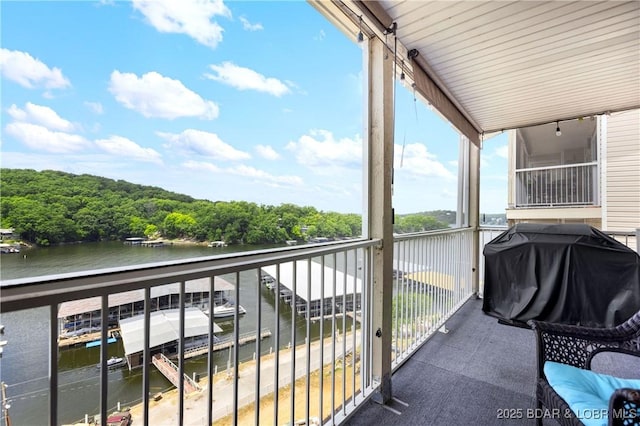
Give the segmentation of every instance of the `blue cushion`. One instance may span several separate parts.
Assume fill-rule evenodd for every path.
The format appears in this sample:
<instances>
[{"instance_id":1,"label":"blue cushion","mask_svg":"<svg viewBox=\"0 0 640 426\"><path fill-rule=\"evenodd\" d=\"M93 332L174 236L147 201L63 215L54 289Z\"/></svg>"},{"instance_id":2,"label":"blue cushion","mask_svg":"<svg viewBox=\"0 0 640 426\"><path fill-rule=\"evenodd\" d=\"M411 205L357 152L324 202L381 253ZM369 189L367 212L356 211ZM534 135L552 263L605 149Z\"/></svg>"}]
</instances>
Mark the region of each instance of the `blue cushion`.
<instances>
[{"instance_id":1,"label":"blue cushion","mask_svg":"<svg viewBox=\"0 0 640 426\"><path fill-rule=\"evenodd\" d=\"M616 389L623 388L629 388L640 389L640 380L630 379L623 379L559 363L549 361L544 364L544 373L548 382L555 392L564 399L577 417L587 426L598 426L607 425L608 417L608 407L610 398Z\"/></svg>"}]
</instances>

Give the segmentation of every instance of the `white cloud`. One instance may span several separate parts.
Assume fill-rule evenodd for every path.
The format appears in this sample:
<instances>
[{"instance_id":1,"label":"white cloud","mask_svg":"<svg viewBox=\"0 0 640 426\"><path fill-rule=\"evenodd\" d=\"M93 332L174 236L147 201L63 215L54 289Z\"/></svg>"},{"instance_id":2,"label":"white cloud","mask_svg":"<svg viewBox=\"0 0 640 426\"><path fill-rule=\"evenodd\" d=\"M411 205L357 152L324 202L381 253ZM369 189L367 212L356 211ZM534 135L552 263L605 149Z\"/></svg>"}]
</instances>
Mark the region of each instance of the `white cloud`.
<instances>
[{"instance_id":1,"label":"white cloud","mask_svg":"<svg viewBox=\"0 0 640 426\"><path fill-rule=\"evenodd\" d=\"M247 159L251 158L250 154L236 149L230 145L222 141L217 134L193 129L188 129L179 134L158 132L157 135L169 142L166 148L174 148L189 154L196 154L226 161L229 160L234 161Z\"/></svg>"},{"instance_id":2,"label":"white cloud","mask_svg":"<svg viewBox=\"0 0 640 426\"><path fill-rule=\"evenodd\" d=\"M124 158L131 158L143 161L162 164L161 155L156 151L150 148L144 148L132 141L124 137L113 135L106 139L100 139L95 141L95 144L106 152Z\"/></svg>"},{"instance_id":3,"label":"white cloud","mask_svg":"<svg viewBox=\"0 0 640 426\"><path fill-rule=\"evenodd\" d=\"M0 70L3 76L8 79L16 82L22 86L31 89L35 88L56 89L66 88L71 86L69 80L64 76L59 68L50 68L45 64L28 53L20 51L14 51L3 48L0 51Z\"/></svg>"},{"instance_id":4,"label":"white cloud","mask_svg":"<svg viewBox=\"0 0 640 426\"><path fill-rule=\"evenodd\" d=\"M480 159L480 165L481 169L485 168L490 166L491 161L491 156L483 154L481 154Z\"/></svg>"},{"instance_id":5,"label":"white cloud","mask_svg":"<svg viewBox=\"0 0 640 426\"><path fill-rule=\"evenodd\" d=\"M91 102L88 101L84 102L84 105L92 111L97 114L103 114L104 110L102 104L99 102Z\"/></svg>"},{"instance_id":6,"label":"white cloud","mask_svg":"<svg viewBox=\"0 0 640 426\"><path fill-rule=\"evenodd\" d=\"M148 72L140 77L132 73L122 73L116 70L111 75L109 90L122 105L138 112L147 118L154 117L173 119L180 117L198 117L204 119L215 119L219 113L219 107L213 102L205 100L197 94L184 86L180 81L166 77L156 72Z\"/></svg>"},{"instance_id":7,"label":"white cloud","mask_svg":"<svg viewBox=\"0 0 640 426\"><path fill-rule=\"evenodd\" d=\"M192 170L198 170L207 171L213 173L223 173L224 169L217 166L211 163L206 162L202 162L190 160L181 164L186 168Z\"/></svg>"},{"instance_id":8,"label":"white cloud","mask_svg":"<svg viewBox=\"0 0 640 426\"><path fill-rule=\"evenodd\" d=\"M54 130L66 132L70 132L74 130L74 125L70 122L62 118L52 109L50 107L38 105L28 102L26 102L24 110L19 108L13 103L7 112L16 121L24 122L41 125L50 130Z\"/></svg>"},{"instance_id":9,"label":"white cloud","mask_svg":"<svg viewBox=\"0 0 640 426\"><path fill-rule=\"evenodd\" d=\"M192 170L201 170L213 173L240 176L254 179L263 183L280 185L295 186L303 186L303 181L300 177L288 175L277 176L256 168L244 165L240 165L233 167L221 168L213 164L206 162L188 161L182 164L185 167Z\"/></svg>"},{"instance_id":10,"label":"white cloud","mask_svg":"<svg viewBox=\"0 0 640 426\"><path fill-rule=\"evenodd\" d=\"M240 17L239 19L243 26L243 29L249 31L256 31L263 30L263 28L262 24L258 23L253 24L248 21L245 17Z\"/></svg>"},{"instance_id":11,"label":"white cloud","mask_svg":"<svg viewBox=\"0 0 640 426\"><path fill-rule=\"evenodd\" d=\"M494 151L494 154L499 157L506 159L508 159L508 145L501 145L503 146L496 147Z\"/></svg>"},{"instance_id":12,"label":"white cloud","mask_svg":"<svg viewBox=\"0 0 640 426\"><path fill-rule=\"evenodd\" d=\"M265 92L278 97L291 92L288 86L278 79L264 76L251 69L238 66L230 62L224 62L220 65L210 65L210 67L216 74L205 73L205 77L236 88L240 90L255 90L261 92Z\"/></svg>"},{"instance_id":13,"label":"white cloud","mask_svg":"<svg viewBox=\"0 0 640 426\"><path fill-rule=\"evenodd\" d=\"M234 168L229 168L228 170L232 169L231 172L236 175L254 178L258 180L271 182L280 184L293 185L302 185L303 182L301 178L297 176L285 176L287 175L277 176L273 175L266 172L249 166L243 165L239 165Z\"/></svg>"},{"instance_id":14,"label":"white cloud","mask_svg":"<svg viewBox=\"0 0 640 426\"><path fill-rule=\"evenodd\" d=\"M257 145L255 148L259 155L266 159L271 160L276 160L280 158L281 157L271 146L267 145Z\"/></svg>"},{"instance_id":15,"label":"white cloud","mask_svg":"<svg viewBox=\"0 0 640 426\"><path fill-rule=\"evenodd\" d=\"M216 48L223 38L223 28L216 22L211 21L216 16L231 17L231 12L221 0L183 0L179 1L171 0L133 0L133 7L144 15L150 25L160 32L186 34L202 44L211 48Z\"/></svg>"},{"instance_id":16,"label":"white cloud","mask_svg":"<svg viewBox=\"0 0 640 426\"><path fill-rule=\"evenodd\" d=\"M331 132L326 130L312 130L309 135L304 135L296 142L289 142L286 148L294 153L298 163L313 169L319 172L324 168L337 166L338 167L359 167L362 161L362 141L358 136L354 139L346 138L336 140Z\"/></svg>"},{"instance_id":17,"label":"white cloud","mask_svg":"<svg viewBox=\"0 0 640 426\"><path fill-rule=\"evenodd\" d=\"M445 167L445 165L438 161L436 156L428 151L425 145L418 143L404 145L404 155L402 145L396 145L394 151L394 165L397 171L406 171L415 175L436 177L440 177L448 179L456 179L455 175Z\"/></svg>"},{"instance_id":18,"label":"white cloud","mask_svg":"<svg viewBox=\"0 0 640 426\"><path fill-rule=\"evenodd\" d=\"M9 123L5 128L6 132L20 140L30 148L55 153L67 153L79 151L91 145L86 139L79 135L49 130L45 127L40 125L22 122Z\"/></svg>"},{"instance_id":19,"label":"white cloud","mask_svg":"<svg viewBox=\"0 0 640 426\"><path fill-rule=\"evenodd\" d=\"M323 31L325 30L320 30L320 31L317 36L314 37L314 40L319 41L321 41L325 39L326 35L327 34Z\"/></svg>"}]
</instances>

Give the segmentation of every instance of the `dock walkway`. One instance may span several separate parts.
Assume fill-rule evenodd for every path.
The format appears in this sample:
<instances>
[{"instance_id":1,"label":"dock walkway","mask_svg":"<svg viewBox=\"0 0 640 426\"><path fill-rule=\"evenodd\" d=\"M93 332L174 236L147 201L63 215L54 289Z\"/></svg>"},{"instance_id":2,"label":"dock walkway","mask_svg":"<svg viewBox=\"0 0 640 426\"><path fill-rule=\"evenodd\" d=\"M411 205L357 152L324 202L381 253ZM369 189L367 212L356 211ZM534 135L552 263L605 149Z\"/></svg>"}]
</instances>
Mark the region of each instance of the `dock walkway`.
<instances>
[{"instance_id":1,"label":"dock walkway","mask_svg":"<svg viewBox=\"0 0 640 426\"><path fill-rule=\"evenodd\" d=\"M178 368L174 363L161 353L152 356L152 362L156 367L174 386L178 387L179 385L178 379L179 375ZM201 390L201 387L193 380L185 374L183 379L184 381L184 392L187 394Z\"/></svg>"},{"instance_id":2,"label":"dock walkway","mask_svg":"<svg viewBox=\"0 0 640 426\"><path fill-rule=\"evenodd\" d=\"M209 345L208 343L186 350L184 354L185 359L191 358L203 355L209 353ZM213 351L217 351L233 347L234 343L233 337L213 344ZM239 335L239 345L241 345L255 341L257 338L255 332L250 332ZM271 336L271 331L268 329L263 329L260 333L260 339Z\"/></svg>"},{"instance_id":3,"label":"dock walkway","mask_svg":"<svg viewBox=\"0 0 640 426\"><path fill-rule=\"evenodd\" d=\"M67 337L61 334L58 338L58 345L60 350L64 349L71 348L79 346L84 346L88 343L96 341L100 341L102 335L101 331L97 331L76 336L71 336ZM118 339L120 335L120 328L110 328L108 331L108 339Z\"/></svg>"}]
</instances>

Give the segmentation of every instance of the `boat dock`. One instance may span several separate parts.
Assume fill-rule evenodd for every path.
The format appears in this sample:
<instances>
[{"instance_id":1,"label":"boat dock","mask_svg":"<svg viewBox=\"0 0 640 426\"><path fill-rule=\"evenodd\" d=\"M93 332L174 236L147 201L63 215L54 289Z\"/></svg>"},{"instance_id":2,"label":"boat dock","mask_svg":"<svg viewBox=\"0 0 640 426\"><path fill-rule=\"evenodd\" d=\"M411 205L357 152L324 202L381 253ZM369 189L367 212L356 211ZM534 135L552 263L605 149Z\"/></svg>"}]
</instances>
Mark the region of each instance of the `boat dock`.
<instances>
[{"instance_id":1,"label":"boat dock","mask_svg":"<svg viewBox=\"0 0 640 426\"><path fill-rule=\"evenodd\" d=\"M58 345L60 349L66 349L81 346L90 347L100 345L101 339L101 330L96 332L88 333L69 337L59 336L58 341ZM108 343L112 343L117 340L110 340L115 339L120 336L120 332L119 328L113 328L108 331ZM95 341L100 342L93 345L89 345Z\"/></svg>"},{"instance_id":2,"label":"boat dock","mask_svg":"<svg viewBox=\"0 0 640 426\"><path fill-rule=\"evenodd\" d=\"M165 244L163 240L153 240L149 241L144 241L140 242L140 245L144 247L164 247Z\"/></svg>"},{"instance_id":3,"label":"boat dock","mask_svg":"<svg viewBox=\"0 0 640 426\"><path fill-rule=\"evenodd\" d=\"M336 312L335 315L330 314L327 314L323 316L318 316L310 318L310 321L315 322L315 321L326 320L330 320L335 316L335 318L341 318L345 316L350 318L356 322L360 323L361 321L361 312L359 311L354 315L353 311L349 311L345 313Z\"/></svg>"},{"instance_id":4,"label":"boat dock","mask_svg":"<svg viewBox=\"0 0 640 426\"><path fill-rule=\"evenodd\" d=\"M322 265L316 262L296 261L295 266L293 262L286 262L279 265L269 265L261 268L261 283L275 293L276 289L276 276L280 283L276 296L292 307L301 316L312 318L318 318L336 313L343 313L360 309L362 286L362 277L353 275L327 265ZM306 284L310 279L310 285Z\"/></svg>"},{"instance_id":5,"label":"boat dock","mask_svg":"<svg viewBox=\"0 0 640 426\"><path fill-rule=\"evenodd\" d=\"M174 386L179 387L179 371L177 366L162 353L158 353L152 357L152 363ZM199 384L185 374L183 375L184 385L184 390L185 394L196 392L202 390Z\"/></svg>"},{"instance_id":6,"label":"boat dock","mask_svg":"<svg viewBox=\"0 0 640 426\"><path fill-rule=\"evenodd\" d=\"M207 354L209 350L208 344L204 344L197 347L191 348L185 351L184 356L185 359L196 357L202 355ZM213 351L217 351L233 347L234 343L233 338L228 338L228 339L217 341L213 346ZM257 337L255 332L248 332L240 335L238 343L241 345L255 341ZM260 339L264 339L266 337L270 337L272 333L269 329L263 329L260 333Z\"/></svg>"}]
</instances>

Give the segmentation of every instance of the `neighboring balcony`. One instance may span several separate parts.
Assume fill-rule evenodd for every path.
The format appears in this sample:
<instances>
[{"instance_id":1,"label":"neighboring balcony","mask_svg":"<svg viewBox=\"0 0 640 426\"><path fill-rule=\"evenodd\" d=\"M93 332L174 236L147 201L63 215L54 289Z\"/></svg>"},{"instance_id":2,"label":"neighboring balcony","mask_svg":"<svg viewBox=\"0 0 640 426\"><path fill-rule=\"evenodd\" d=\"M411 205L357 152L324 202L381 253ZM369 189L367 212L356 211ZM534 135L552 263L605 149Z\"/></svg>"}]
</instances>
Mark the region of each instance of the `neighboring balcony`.
<instances>
[{"instance_id":1,"label":"neighboring balcony","mask_svg":"<svg viewBox=\"0 0 640 426\"><path fill-rule=\"evenodd\" d=\"M516 170L516 208L525 208L544 207L549 208L562 207L595 206L599 205L598 176L598 166L597 162L521 169Z\"/></svg>"}]
</instances>

